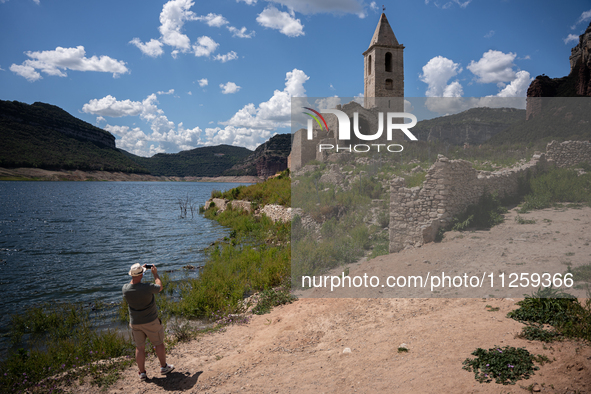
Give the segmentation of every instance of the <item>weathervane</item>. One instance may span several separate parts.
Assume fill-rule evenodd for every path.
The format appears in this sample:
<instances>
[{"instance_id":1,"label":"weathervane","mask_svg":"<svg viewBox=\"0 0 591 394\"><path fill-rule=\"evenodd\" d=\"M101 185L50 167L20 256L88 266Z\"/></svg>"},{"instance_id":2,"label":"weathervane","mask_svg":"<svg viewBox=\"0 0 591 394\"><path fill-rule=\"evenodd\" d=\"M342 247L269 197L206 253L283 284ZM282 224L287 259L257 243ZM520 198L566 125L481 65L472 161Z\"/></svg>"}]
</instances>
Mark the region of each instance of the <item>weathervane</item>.
<instances>
[{"instance_id":1,"label":"weathervane","mask_svg":"<svg viewBox=\"0 0 591 394\"><path fill-rule=\"evenodd\" d=\"M385 13L386 8L385 5L382 5L382 8Z\"/></svg>"}]
</instances>

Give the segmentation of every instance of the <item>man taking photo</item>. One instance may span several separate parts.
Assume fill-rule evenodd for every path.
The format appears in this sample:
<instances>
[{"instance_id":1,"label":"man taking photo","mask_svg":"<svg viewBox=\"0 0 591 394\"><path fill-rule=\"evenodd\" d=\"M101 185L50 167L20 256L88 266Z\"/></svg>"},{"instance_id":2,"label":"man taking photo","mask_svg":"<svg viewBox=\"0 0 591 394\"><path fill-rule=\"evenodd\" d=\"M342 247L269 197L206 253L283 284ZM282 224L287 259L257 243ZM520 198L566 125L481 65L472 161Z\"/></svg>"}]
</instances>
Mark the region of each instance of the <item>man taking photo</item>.
<instances>
[{"instance_id":1,"label":"man taking photo","mask_svg":"<svg viewBox=\"0 0 591 394\"><path fill-rule=\"evenodd\" d=\"M139 370L139 378L144 381L147 377L145 367L145 342L147 336L154 347L161 366L161 374L167 374L173 370L174 366L166 363L166 355L164 343L164 329L161 321L158 317L158 311L156 306L154 294L159 293L163 287L157 272L157 268L153 265L149 266L137 264L132 265L129 274L132 278L130 283L125 284L121 290L128 304L130 319L130 326L132 330L132 334L136 347L136 360ZM151 283L141 283L146 268L150 268L155 280L155 284Z\"/></svg>"}]
</instances>

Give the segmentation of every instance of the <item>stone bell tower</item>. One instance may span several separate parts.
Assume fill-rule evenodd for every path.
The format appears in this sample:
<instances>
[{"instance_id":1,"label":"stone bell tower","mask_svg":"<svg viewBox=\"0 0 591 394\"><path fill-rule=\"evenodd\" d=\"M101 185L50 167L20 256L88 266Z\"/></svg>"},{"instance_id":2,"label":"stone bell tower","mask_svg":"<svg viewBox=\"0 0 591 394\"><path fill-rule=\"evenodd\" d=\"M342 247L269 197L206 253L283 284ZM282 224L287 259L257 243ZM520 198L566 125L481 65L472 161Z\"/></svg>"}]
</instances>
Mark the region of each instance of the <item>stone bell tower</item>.
<instances>
[{"instance_id":1,"label":"stone bell tower","mask_svg":"<svg viewBox=\"0 0 591 394\"><path fill-rule=\"evenodd\" d=\"M376 100L372 98L389 97L404 97L403 45L399 44L384 13L382 13L368 49L363 53L364 59L364 86L365 108L372 108L376 106ZM382 106L382 100L377 100L380 102L379 106Z\"/></svg>"}]
</instances>

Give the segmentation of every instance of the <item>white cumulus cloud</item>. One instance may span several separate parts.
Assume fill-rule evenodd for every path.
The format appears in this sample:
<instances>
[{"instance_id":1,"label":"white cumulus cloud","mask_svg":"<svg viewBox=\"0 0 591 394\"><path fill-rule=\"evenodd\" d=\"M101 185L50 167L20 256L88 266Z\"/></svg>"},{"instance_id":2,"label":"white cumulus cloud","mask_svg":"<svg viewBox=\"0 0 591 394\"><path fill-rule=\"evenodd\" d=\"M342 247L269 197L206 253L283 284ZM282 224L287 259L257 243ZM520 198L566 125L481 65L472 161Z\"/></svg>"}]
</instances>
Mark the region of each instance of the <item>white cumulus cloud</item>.
<instances>
[{"instance_id":1,"label":"white cumulus cloud","mask_svg":"<svg viewBox=\"0 0 591 394\"><path fill-rule=\"evenodd\" d=\"M204 78L198 81L200 87L204 87L208 85L208 79Z\"/></svg>"},{"instance_id":2,"label":"white cumulus cloud","mask_svg":"<svg viewBox=\"0 0 591 394\"><path fill-rule=\"evenodd\" d=\"M58 47L54 50L32 52L34 51L28 51L24 54L30 58L20 65L12 64L10 70L32 82L41 78L40 72L50 75L63 77L67 76L65 70L85 71L106 72L113 73L113 77L117 77L121 74L129 72L124 62L105 56L93 56L87 59L85 50L83 46L78 46L75 48L66 48Z\"/></svg>"},{"instance_id":3,"label":"white cumulus cloud","mask_svg":"<svg viewBox=\"0 0 591 394\"><path fill-rule=\"evenodd\" d=\"M237 92L242 88L233 82L228 82L225 84L221 84L218 86L222 89L222 93L225 94L232 94Z\"/></svg>"},{"instance_id":4,"label":"white cumulus cloud","mask_svg":"<svg viewBox=\"0 0 591 394\"><path fill-rule=\"evenodd\" d=\"M192 128L185 128L182 122L177 125L166 117L161 109L157 107L158 102L156 94L152 94L142 101L119 100L109 95L99 99L93 99L83 106L82 112L98 115L104 120L104 116L110 117L137 116L149 123L151 132L147 134L138 127L133 128L108 124L103 128L118 137L116 141L116 146L141 156L150 156L156 153L169 152L192 149L203 144L200 140L202 130L198 127ZM168 94L170 92L157 92Z\"/></svg>"},{"instance_id":5,"label":"white cumulus cloud","mask_svg":"<svg viewBox=\"0 0 591 394\"><path fill-rule=\"evenodd\" d=\"M197 43L193 47L194 52L197 57L205 56L209 56L216 50L219 45L214 40L207 36L202 36L197 39Z\"/></svg>"},{"instance_id":6,"label":"white cumulus cloud","mask_svg":"<svg viewBox=\"0 0 591 394\"><path fill-rule=\"evenodd\" d=\"M193 6L194 2L190 0L171 0L164 4L164 5L160 15L160 25L159 30L162 36L162 42L170 46L174 47L177 51L186 52L191 48L189 37L181 32L186 21L195 20L196 16L190 9Z\"/></svg>"},{"instance_id":7,"label":"white cumulus cloud","mask_svg":"<svg viewBox=\"0 0 591 394\"><path fill-rule=\"evenodd\" d=\"M453 95L448 97L456 97L455 95L461 91L461 86L458 81L453 82L452 84L448 85L448 81L462 71L462 68L459 63L455 63L451 60L442 56L438 56L429 60L429 61L422 69L422 73L420 76L421 81L427 83L428 87L426 92L426 96L431 97L447 97L444 95Z\"/></svg>"},{"instance_id":8,"label":"white cumulus cloud","mask_svg":"<svg viewBox=\"0 0 591 394\"><path fill-rule=\"evenodd\" d=\"M241 27L243 28L239 29L233 26L229 26L228 29L232 34L234 37L245 38L251 38L255 35L255 31L250 31L252 32L248 33L246 27Z\"/></svg>"},{"instance_id":9,"label":"white cumulus cloud","mask_svg":"<svg viewBox=\"0 0 591 394\"><path fill-rule=\"evenodd\" d=\"M515 66L513 62L516 57L516 53L505 53L495 50L490 50L483 54L482 58L476 62L472 60L467 67L473 74L477 76L477 82L482 83L487 83L508 82L514 80L516 75L513 67Z\"/></svg>"},{"instance_id":10,"label":"white cumulus cloud","mask_svg":"<svg viewBox=\"0 0 591 394\"><path fill-rule=\"evenodd\" d=\"M237 3L238 1L238 3L242 1L243 2L249 5L253 5L257 3L257 0L236 0Z\"/></svg>"},{"instance_id":11,"label":"white cumulus cloud","mask_svg":"<svg viewBox=\"0 0 591 394\"><path fill-rule=\"evenodd\" d=\"M223 125L239 128L274 130L280 127L286 127L290 125L291 115L291 97L305 97L305 92L304 83L310 78L301 70L295 69L290 72L286 73L286 79L285 88L281 91L276 89L273 95L268 101L260 103L258 107L251 103L245 106L240 110L229 120L225 122L219 122Z\"/></svg>"},{"instance_id":12,"label":"white cumulus cloud","mask_svg":"<svg viewBox=\"0 0 591 394\"><path fill-rule=\"evenodd\" d=\"M142 43L140 39L136 37L131 40L130 43L135 45L143 53L148 56L153 57L157 57L163 54L163 48L162 50L163 43L156 39L152 39L148 42Z\"/></svg>"},{"instance_id":13,"label":"white cumulus cloud","mask_svg":"<svg viewBox=\"0 0 591 394\"><path fill-rule=\"evenodd\" d=\"M521 70L517 72L514 80L509 84L502 89L497 95L499 97L526 97L527 90L533 79L531 77L529 72Z\"/></svg>"},{"instance_id":14,"label":"white cumulus cloud","mask_svg":"<svg viewBox=\"0 0 591 394\"><path fill-rule=\"evenodd\" d=\"M219 14L209 13L208 15L204 16L199 16L195 18L195 20L199 20L204 22L208 25L214 27L220 27L225 25L229 23L223 16Z\"/></svg>"},{"instance_id":15,"label":"white cumulus cloud","mask_svg":"<svg viewBox=\"0 0 591 394\"><path fill-rule=\"evenodd\" d=\"M152 94L142 101L132 101L128 99L121 101L110 95L108 95L100 99L92 99L82 107L82 111L89 114L112 117L135 116L140 116L147 121L155 119L157 115L162 114L162 110L158 109L157 105L157 98L156 94Z\"/></svg>"},{"instance_id":16,"label":"white cumulus cloud","mask_svg":"<svg viewBox=\"0 0 591 394\"><path fill-rule=\"evenodd\" d=\"M237 59L238 57L237 53L233 51L223 55L219 54L218 54L212 59L220 61L223 63L227 62L228 61Z\"/></svg>"},{"instance_id":17,"label":"white cumulus cloud","mask_svg":"<svg viewBox=\"0 0 591 394\"><path fill-rule=\"evenodd\" d=\"M567 44L571 42L578 42L580 37L574 34L570 34L563 40L565 44Z\"/></svg>"},{"instance_id":18,"label":"white cumulus cloud","mask_svg":"<svg viewBox=\"0 0 591 394\"><path fill-rule=\"evenodd\" d=\"M278 30L282 33L290 37L296 37L304 34L302 25L299 19L295 19L294 15L289 13L280 11L276 8L272 6L269 6L258 15L256 19L261 26Z\"/></svg>"}]
</instances>

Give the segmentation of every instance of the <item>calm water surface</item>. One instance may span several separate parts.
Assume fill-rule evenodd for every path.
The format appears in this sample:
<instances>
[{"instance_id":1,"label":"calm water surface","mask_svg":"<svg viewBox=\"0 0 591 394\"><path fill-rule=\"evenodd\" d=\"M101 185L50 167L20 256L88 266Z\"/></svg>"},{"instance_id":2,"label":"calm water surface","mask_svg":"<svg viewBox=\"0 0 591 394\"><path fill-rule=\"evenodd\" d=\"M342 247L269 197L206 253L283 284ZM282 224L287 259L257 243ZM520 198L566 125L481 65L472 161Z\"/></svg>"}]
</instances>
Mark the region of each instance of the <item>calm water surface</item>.
<instances>
[{"instance_id":1,"label":"calm water surface","mask_svg":"<svg viewBox=\"0 0 591 394\"><path fill-rule=\"evenodd\" d=\"M187 274L181 268L186 265L201 266L205 261L204 248L227 233L227 229L199 215L197 209L193 218L180 219L178 200L189 198L198 206L204 204L213 189L226 190L240 185L231 183L156 182L0 182L0 286L2 293L0 300L0 331L5 332L11 314L35 303L54 300L91 302L98 299L108 302L118 302L121 298L121 286L129 280L128 269L134 262L156 264L160 272L169 271L174 279Z\"/></svg>"}]
</instances>

